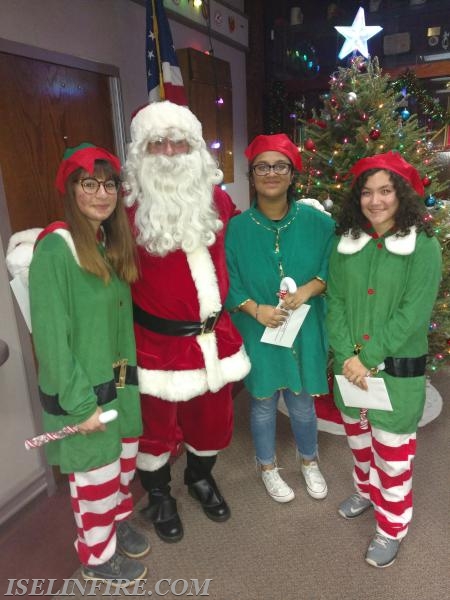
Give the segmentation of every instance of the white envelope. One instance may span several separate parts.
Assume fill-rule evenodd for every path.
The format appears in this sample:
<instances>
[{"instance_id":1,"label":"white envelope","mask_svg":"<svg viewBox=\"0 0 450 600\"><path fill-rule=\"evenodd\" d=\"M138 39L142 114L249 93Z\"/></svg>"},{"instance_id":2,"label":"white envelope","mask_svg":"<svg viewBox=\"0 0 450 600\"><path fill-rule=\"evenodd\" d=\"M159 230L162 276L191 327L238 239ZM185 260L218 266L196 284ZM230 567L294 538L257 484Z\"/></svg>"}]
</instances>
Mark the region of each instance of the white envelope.
<instances>
[{"instance_id":1,"label":"white envelope","mask_svg":"<svg viewBox=\"0 0 450 600\"><path fill-rule=\"evenodd\" d=\"M368 391L363 390L350 382L342 375L335 376L345 406L352 407L373 409L391 411L393 410L384 380L381 378L366 377L366 381L368 385Z\"/></svg>"},{"instance_id":2,"label":"white envelope","mask_svg":"<svg viewBox=\"0 0 450 600\"><path fill-rule=\"evenodd\" d=\"M290 310L285 322L280 327L274 328L266 327L260 341L265 343L287 347L291 347L311 306L307 304L303 304L295 310Z\"/></svg>"}]
</instances>

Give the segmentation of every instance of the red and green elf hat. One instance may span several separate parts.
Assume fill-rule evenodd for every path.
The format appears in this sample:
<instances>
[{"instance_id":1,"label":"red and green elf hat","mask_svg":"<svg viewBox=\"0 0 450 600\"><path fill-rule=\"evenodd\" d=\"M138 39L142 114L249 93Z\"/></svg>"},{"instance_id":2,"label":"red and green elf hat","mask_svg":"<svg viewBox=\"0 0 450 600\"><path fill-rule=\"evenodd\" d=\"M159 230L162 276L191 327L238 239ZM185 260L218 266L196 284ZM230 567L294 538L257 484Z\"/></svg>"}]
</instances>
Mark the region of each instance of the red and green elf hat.
<instances>
[{"instance_id":1,"label":"red and green elf hat","mask_svg":"<svg viewBox=\"0 0 450 600\"><path fill-rule=\"evenodd\" d=\"M65 193L66 182L69 176L77 169L81 168L93 175L95 167L95 161L100 159L108 161L116 173L120 175L121 166L119 158L102 148L87 142L84 142L75 147L67 148L64 153L63 159L60 165L56 176L55 185L57 189L61 194Z\"/></svg>"}]
</instances>

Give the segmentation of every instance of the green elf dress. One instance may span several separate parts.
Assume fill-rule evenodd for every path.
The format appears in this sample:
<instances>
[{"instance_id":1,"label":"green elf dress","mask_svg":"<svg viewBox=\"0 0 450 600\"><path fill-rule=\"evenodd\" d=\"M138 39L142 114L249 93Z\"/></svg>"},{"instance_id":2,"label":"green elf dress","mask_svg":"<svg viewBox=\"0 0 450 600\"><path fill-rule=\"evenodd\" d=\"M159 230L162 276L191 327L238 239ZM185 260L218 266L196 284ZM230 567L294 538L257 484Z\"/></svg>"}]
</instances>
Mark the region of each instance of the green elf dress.
<instances>
[{"instance_id":1,"label":"green elf dress","mask_svg":"<svg viewBox=\"0 0 450 600\"><path fill-rule=\"evenodd\" d=\"M308 205L292 202L285 217L275 222L269 219L257 209L256 205L231 220L228 226L226 237L227 264L230 278L230 288L225 307L232 312L232 319L242 336L252 367L244 382L251 395L256 398L269 398L278 390L287 388L298 394L304 389L311 395L328 393L328 386L326 373L328 345L325 329L325 300L323 296L312 297L308 302L311 307L291 348L267 344L260 341L265 327L249 315L237 309L249 298L260 304L277 305L280 282L285 277L292 277L299 287L317 277L326 282L328 270L328 260L334 235L334 221L326 214Z\"/></svg>"},{"instance_id":2,"label":"green elf dress","mask_svg":"<svg viewBox=\"0 0 450 600\"><path fill-rule=\"evenodd\" d=\"M82 472L108 464L118 459L121 452L121 439L140 436L142 429L136 371L136 358L130 293L129 286L112 273L110 282L105 284L101 278L87 272L80 267L73 240L68 230L62 225L38 241L29 270L29 286L33 341L38 362L39 389L43 412L44 430L48 432L83 422L94 413L98 404L104 410L117 409L119 418L107 424L106 430L85 435L74 435L46 444L45 449L50 464L59 466L63 473ZM128 365L123 387L116 387L120 369L113 366L124 358Z\"/></svg>"},{"instance_id":3,"label":"green elf dress","mask_svg":"<svg viewBox=\"0 0 450 600\"><path fill-rule=\"evenodd\" d=\"M377 368L387 359L406 358L417 359L427 354L430 317L437 294L441 276L442 259L438 240L412 228L407 236L398 236L390 232L380 237L375 233L362 232L358 239L353 239L350 234L337 238L330 260L327 295L328 299L328 313L327 322L330 344L334 352L334 374L341 374L343 362L356 352L367 369ZM375 427L388 432L405 434L415 432L423 412L425 397L425 376L394 376L381 369L376 376L384 379L394 412L372 409L367 412L368 421ZM334 385L335 403L341 412L354 419L359 419L360 409L345 407L337 385Z\"/></svg>"}]
</instances>

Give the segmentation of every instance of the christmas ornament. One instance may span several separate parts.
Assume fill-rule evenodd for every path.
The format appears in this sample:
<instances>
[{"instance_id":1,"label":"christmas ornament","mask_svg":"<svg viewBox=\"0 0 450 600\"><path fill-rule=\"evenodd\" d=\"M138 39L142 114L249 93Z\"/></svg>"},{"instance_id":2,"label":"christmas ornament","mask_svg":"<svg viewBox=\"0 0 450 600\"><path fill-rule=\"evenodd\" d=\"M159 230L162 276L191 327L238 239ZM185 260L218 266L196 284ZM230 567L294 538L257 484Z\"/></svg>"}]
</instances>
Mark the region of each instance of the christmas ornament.
<instances>
[{"instance_id":1,"label":"christmas ornament","mask_svg":"<svg viewBox=\"0 0 450 600\"><path fill-rule=\"evenodd\" d=\"M410 116L410 112L405 107L401 112L400 114L402 118L404 121L408 120Z\"/></svg>"},{"instance_id":2,"label":"christmas ornament","mask_svg":"<svg viewBox=\"0 0 450 600\"><path fill-rule=\"evenodd\" d=\"M425 200L425 205L428 207L433 207L436 203L436 199L433 195L429 195Z\"/></svg>"},{"instance_id":3,"label":"christmas ornament","mask_svg":"<svg viewBox=\"0 0 450 600\"><path fill-rule=\"evenodd\" d=\"M354 103L357 99L357 94L354 92L349 92L347 96L347 99L349 103Z\"/></svg>"},{"instance_id":4,"label":"christmas ornament","mask_svg":"<svg viewBox=\"0 0 450 600\"><path fill-rule=\"evenodd\" d=\"M375 128L369 132L369 136L372 140L376 140L380 138L381 133L379 129L375 129Z\"/></svg>"},{"instance_id":5,"label":"christmas ornament","mask_svg":"<svg viewBox=\"0 0 450 600\"><path fill-rule=\"evenodd\" d=\"M363 55L367 59L369 56L367 41L382 30L382 27L378 26L365 26L365 14L364 9L360 7L351 26L335 26L335 28L339 33L345 37L345 41L339 53L339 59L343 59L352 52L356 51Z\"/></svg>"},{"instance_id":6,"label":"christmas ornament","mask_svg":"<svg viewBox=\"0 0 450 600\"><path fill-rule=\"evenodd\" d=\"M316 150L316 146L314 142L311 138L309 138L305 141L304 146L304 148L309 151L313 152Z\"/></svg>"},{"instance_id":7,"label":"christmas ornament","mask_svg":"<svg viewBox=\"0 0 450 600\"><path fill-rule=\"evenodd\" d=\"M328 196L323 202L324 209L328 211L332 209L334 203L333 203L332 199Z\"/></svg>"},{"instance_id":8,"label":"christmas ornament","mask_svg":"<svg viewBox=\"0 0 450 600\"><path fill-rule=\"evenodd\" d=\"M428 187L431 183L431 178L427 176L425 176L424 178L423 176L422 182L424 186L424 187Z\"/></svg>"},{"instance_id":9,"label":"christmas ornament","mask_svg":"<svg viewBox=\"0 0 450 600\"><path fill-rule=\"evenodd\" d=\"M337 97L332 97L330 100L330 104L333 108L337 108L338 106L338 102L336 98Z\"/></svg>"}]
</instances>

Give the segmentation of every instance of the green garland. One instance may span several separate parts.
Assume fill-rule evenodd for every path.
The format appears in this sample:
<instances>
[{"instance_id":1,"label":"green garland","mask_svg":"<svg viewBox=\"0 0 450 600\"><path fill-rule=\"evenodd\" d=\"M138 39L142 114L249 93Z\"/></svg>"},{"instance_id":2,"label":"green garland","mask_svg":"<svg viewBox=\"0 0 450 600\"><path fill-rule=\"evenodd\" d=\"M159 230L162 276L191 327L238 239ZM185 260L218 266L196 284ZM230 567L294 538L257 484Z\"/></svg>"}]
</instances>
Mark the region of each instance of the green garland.
<instances>
[{"instance_id":1,"label":"green garland","mask_svg":"<svg viewBox=\"0 0 450 600\"><path fill-rule=\"evenodd\" d=\"M428 92L423 84L412 70L408 69L394 81L389 82L391 86L399 95L404 88L409 95L416 98L420 111L429 118L436 122L444 124L450 124L450 116L444 109Z\"/></svg>"}]
</instances>

